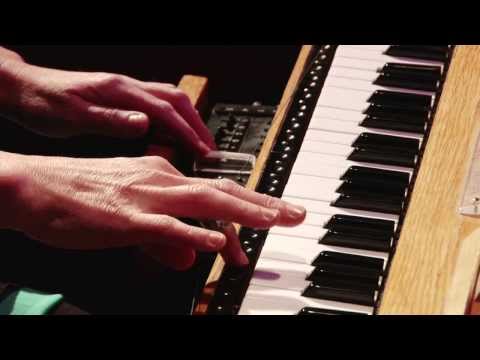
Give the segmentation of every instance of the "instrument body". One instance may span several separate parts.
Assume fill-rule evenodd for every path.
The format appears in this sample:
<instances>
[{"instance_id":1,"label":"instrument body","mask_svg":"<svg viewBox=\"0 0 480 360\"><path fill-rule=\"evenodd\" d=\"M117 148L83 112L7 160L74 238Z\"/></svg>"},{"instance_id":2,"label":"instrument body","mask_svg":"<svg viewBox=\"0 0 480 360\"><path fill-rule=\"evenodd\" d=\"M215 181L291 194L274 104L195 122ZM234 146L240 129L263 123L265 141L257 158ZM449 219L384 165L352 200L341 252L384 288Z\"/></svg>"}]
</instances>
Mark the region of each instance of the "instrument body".
<instances>
[{"instance_id":1,"label":"instrument body","mask_svg":"<svg viewBox=\"0 0 480 360\"><path fill-rule=\"evenodd\" d=\"M458 256L469 252L460 250L462 244L469 234L478 227L479 220L458 215L458 207L468 167L468 161L475 145L479 122L475 117L480 95L480 46L458 46L454 53L417 178L396 250L378 308L378 314L432 314L468 312L477 279L475 268L478 264L475 256L470 256L469 269L457 270L457 263L464 264ZM247 185L251 189L256 189L276 139L283 124L292 98L314 52L314 46L304 46L300 54L257 162L256 168ZM207 313L209 301L215 292L216 285L224 269L223 260L217 258L205 288L204 297L197 308L197 314ZM467 279L451 281L456 273L469 274ZM458 295L447 304L453 293Z\"/></svg>"}]
</instances>

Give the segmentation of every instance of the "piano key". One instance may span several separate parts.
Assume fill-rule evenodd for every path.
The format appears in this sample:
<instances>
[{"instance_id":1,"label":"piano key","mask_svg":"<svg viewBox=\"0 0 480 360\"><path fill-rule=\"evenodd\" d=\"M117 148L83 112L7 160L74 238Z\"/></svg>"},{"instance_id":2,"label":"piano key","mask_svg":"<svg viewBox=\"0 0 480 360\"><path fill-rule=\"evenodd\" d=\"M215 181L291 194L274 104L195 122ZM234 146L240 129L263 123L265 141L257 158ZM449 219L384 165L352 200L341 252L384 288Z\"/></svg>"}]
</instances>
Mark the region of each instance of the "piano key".
<instances>
[{"instance_id":1,"label":"piano key","mask_svg":"<svg viewBox=\"0 0 480 360\"><path fill-rule=\"evenodd\" d=\"M428 67L420 68L409 66L403 66L400 64L387 63L383 69L379 71L379 76L373 83L376 85L424 91L429 91L434 92L439 88L441 76L439 68Z\"/></svg>"},{"instance_id":2,"label":"piano key","mask_svg":"<svg viewBox=\"0 0 480 360\"><path fill-rule=\"evenodd\" d=\"M410 178L409 174L404 172L394 171L357 166L351 166L340 178L340 180L353 180L357 179L359 180L363 179L370 182L378 181L382 183L384 182L391 183L395 183L400 186L407 187L410 182Z\"/></svg>"},{"instance_id":3,"label":"piano key","mask_svg":"<svg viewBox=\"0 0 480 360\"><path fill-rule=\"evenodd\" d=\"M428 121L430 113L429 111L417 110L411 110L405 108L401 109L380 104L371 104L363 113L372 117L381 118L385 121L394 121L403 123L407 123L423 125Z\"/></svg>"},{"instance_id":4,"label":"piano key","mask_svg":"<svg viewBox=\"0 0 480 360\"><path fill-rule=\"evenodd\" d=\"M363 217L335 214L324 224L324 228L327 229L341 232L361 234L361 235L366 234L369 236L378 237L388 239L394 235L395 227L395 223L392 221L388 221L379 219L363 218Z\"/></svg>"},{"instance_id":5,"label":"piano key","mask_svg":"<svg viewBox=\"0 0 480 360\"><path fill-rule=\"evenodd\" d=\"M363 80L349 79L337 77L330 77L324 83L324 90L325 95L321 95L318 102L318 105L327 105L331 102L337 102L337 107L356 110L360 105L360 98L352 102L349 107L345 102L345 99L334 98L328 94L333 93L334 89L342 90L346 93L347 92L353 95L353 92L364 92L364 96L369 96L378 90L389 91L396 91L398 92L414 94L430 96L434 96L436 92L409 89L404 87L387 86L376 84ZM354 97L350 97L351 99L355 99Z\"/></svg>"},{"instance_id":6,"label":"piano key","mask_svg":"<svg viewBox=\"0 0 480 360\"><path fill-rule=\"evenodd\" d=\"M420 144L419 140L415 139L400 137L386 135L376 134L368 132L364 132L359 135L352 145L353 147L364 148L384 149L386 151L396 151L408 153L418 154L420 149Z\"/></svg>"},{"instance_id":7,"label":"piano key","mask_svg":"<svg viewBox=\"0 0 480 360\"><path fill-rule=\"evenodd\" d=\"M317 299L303 297L299 292L281 289L267 287L254 285L250 285L243 300L239 313L241 315L295 315L302 309L306 307L322 308L322 309L342 311L370 314L373 314L373 308L368 306L364 306L352 304L348 304L332 301Z\"/></svg>"},{"instance_id":8,"label":"piano key","mask_svg":"<svg viewBox=\"0 0 480 360\"><path fill-rule=\"evenodd\" d=\"M358 125L370 129L372 128L377 129L385 129L390 131L394 131L409 132L424 135L427 129L427 123L421 123L407 122L399 120L398 121L386 118L369 116L364 117L366 118Z\"/></svg>"},{"instance_id":9,"label":"piano key","mask_svg":"<svg viewBox=\"0 0 480 360\"><path fill-rule=\"evenodd\" d=\"M433 106L432 97L430 96L403 93L399 92L381 91L375 91L366 102L386 105L394 107L397 107L413 109L429 109Z\"/></svg>"},{"instance_id":10,"label":"piano key","mask_svg":"<svg viewBox=\"0 0 480 360\"><path fill-rule=\"evenodd\" d=\"M417 162L418 156L414 154L404 153L397 152L393 151L388 152L384 149L362 148L355 148L353 152L347 157L348 160L361 162L381 164L408 167L414 168Z\"/></svg>"},{"instance_id":11,"label":"piano key","mask_svg":"<svg viewBox=\"0 0 480 360\"><path fill-rule=\"evenodd\" d=\"M371 234L345 232L333 230L328 230L319 241L320 244L347 248L368 250L382 252L389 252L393 244L393 236L387 236L383 238L378 236L368 236Z\"/></svg>"},{"instance_id":12,"label":"piano key","mask_svg":"<svg viewBox=\"0 0 480 360\"><path fill-rule=\"evenodd\" d=\"M307 213L314 213L328 215L346 215L363 217L367 218L380 219L394 221L396 226L398 219L398 215L374 212L352 209L336 208L331 206L329 202L318 201L314 200L284 196L281 198L285 201L297 204L306 208Z\"/></svg>"},{"instance_id":13,"label":"piano key","mask_svg":"<svg viewBox=\"0 0 480 360\"><path fill-rule=\"evenodd\" d=\"M382 278L380 274L369 271L367 270L362 272L363 269L359 268L353 268L345 266L328 264L326 265L319 265L307 276L306 280L318 284L335 284L338 286L354 290L377 290L381 285Z\"/></svg>"},{"instance_id":14,"label":"piano key","mask_svg":"<svg viewBox=\"0 0 480 360\"><path fill-rule=\"evenodd\" d=\"M367 306L374 306L376 300L378 295L378 290L363 290L354 288L354 283L350 284L346 284L329 279L325 279L316 283L311 283L302 294L302 296L312 298L329 300L362 305Z\"/></svg>"},{"instance_id":15,"label":"piano key","mask_svg":"<svg viewBox=\"0 0 480 360\"><path fill-rule=\"evenodd\" d=\"M447 59L449 51L449 46L447 45L442 46L400 45L391 45L385 50L385 54L391 56L408 58L417 59L439 61L443 62Z\"/></svg>"},{"instance_id":16,"label":"piano key","mask_svg":"<svg viewBox=\"0 0 480 360\"><path fill-rule=\"evenodd\" d=\"M328 315L337 315L341 316L342 315L346 316L359 315L368 315L366 314L359 313L353 312L342 311L327 309L316 308L310 307L304 307L306 308L302 308L298 314L298 316L307 316Z\"/></svg>"},{"instance_id":17,"label":"piano key","mask_svg":"<svg viewBox=\"0 0 480 360\"><path fill-rule=\"evenodd\" d=\"M423 65L403 64L394 62L390 62L385 64L381 70L379 70L380 73L389 74L395 74L400 75L405 78L408 78L418 80L430 80L439 81L441 78L441 68L438 66L427 66Z\"/></svg>"},{"instance_id":18,"label":"piano key","mask_svg":"<svg viewBox=\"0 0 480 360\"><path fill-rule=\"evenodd\" d=\"M386 260L388 257L388 253L384 251L379 251L356 248L351 248L343 246L335 246L324 244L320 244L312 239L274 234L269 233L263 247L260 255L262 259L269 259L293 263L297 263L307 265L311 265L317 256L324 251L329 251L371 257L378 257Z\"/></svg>"},{"instance_id":19,"label":"piano key","mask_svg":"<svg viewBox=\"0 0 480 360\"><path fill-rule=\"evenodd\" d=\"M332 206L344 208L379 212L400 215L403 209L404 203L404 198L391 196L378 196L366 194L358 195L341 194L337 199L332 201Z\"/></svg>"},{"instance_id":20,"label":"piano key","mask_svg":"<svg viewBox=\"0 0 480 360\"><path fill-rule=\"evenodd\" d=\"M391 196L404 198L407 196L408 188L395 183L391 183L360 180L346 180L337 188L336 192L340 194L349 195L354 195L373 194L381 196Z\"/></svg>"},{"instance_id":21,"label":"piano key","mask_svg":"<svg viewBox=\"0 0 480 360\"><path fill-rule=\"evenodd\" d=\"M320 225L302 224L295 227L284 227L276 226L270 229L269 233L279 235L285 236L298 237L313 240L318 240L324 236L328 231Z\"/></svg>"},{"instance_id":22,"label":"piano key","mask_svg":"<svg viewBox=\"0 0 480 360\"><path fill-rule=\"evenodd\" d=\"M311 152L305 152L301 151L298 155L292 170L293 174L307 175L321 177L327 177L329 178L336 174L346 172L350 167L355 166L370 168L374 169L387 170L405 173L411 177L412 169L410 168L395 166L370 163L358 162L347 160L343 157L339 156L322 154ZM338 179L341 177L335 176L334 179ZM337 171L331 170L336 167Z\"/></svg>"},{"instance_id":23,"label":"piano key","mask_svg":"<svg viewBox=\"0 0 480 360\"><path fill-rule=\"evenodd\" d=\"M310 129L325 131L359 135L363 132L369 131L374 132L374 130L361 125L356 123L317 117L313 116L309 125L309 131ZM419 135L411 133L399 131L376 131L380 133L387 135L398 136L408 138L415 138L420 140L423 139L423 135ZM389 122L387 126L390 124Z\"/></svg>"},{"instance_id":24,"label":"piano key","mask_svg":"<svg viewBox=\"0 0 480 360\"><path fill-rule=\"evenodd\" d=\"M284 190L284 196L291 196L316 200L328 201L332 201L336 198L335 191L341 185L342 181L338 180L329 179L295 174L291 174Z\"/></svg>"},{"instance_id":25,"label":"piano key","mask_svg":"<svg viewBox=\"0 0 480 360\"><path fill-rule=\"evenodd\" d=\"M366 257L348 254L325 251L325 252L320 253L318 257L313 261L312 266L317 267L322 266L333 265L349 267L350 271L359 270L357 271L367 272L372 275L380 275L384 273L385 267L385 262L383 259L379 258Z\"/></svg>"},{"instance_id":26,"label":"piano key","mask_svg":"<svg viewBox=\"0 0 480 360\"><path fill-rule=\"evenodd\" d=\"M401 58L396 57L384 54L385 53L378 53L362 49L349 48L339 45L337 48L335 55L335 59L343 58L347 58L355 60L356 62L367 61L376 62L381 64L385 64L391 62L397 62L405 64L412 64L428 66L441 66L444 64L442 62L436 61L417 59Z\"/></svg>"}]
</instances>

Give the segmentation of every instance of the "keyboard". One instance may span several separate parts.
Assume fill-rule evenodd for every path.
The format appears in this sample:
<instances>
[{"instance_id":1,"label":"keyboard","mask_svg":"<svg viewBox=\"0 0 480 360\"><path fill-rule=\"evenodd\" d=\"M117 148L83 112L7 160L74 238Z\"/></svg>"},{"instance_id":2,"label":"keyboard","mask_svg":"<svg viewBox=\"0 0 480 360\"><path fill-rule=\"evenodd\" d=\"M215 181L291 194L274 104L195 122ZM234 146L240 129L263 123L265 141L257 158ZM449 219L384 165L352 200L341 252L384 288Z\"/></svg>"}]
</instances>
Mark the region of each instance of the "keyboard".
<instances>
[{"instance_id":1,"label":"keyboard","mask_svg":"<svg viewBox=\"0 0 480 360\"><path fill-rule=\"evenodd\" d=\"M450 45L324 45L319 47L297 88L256 190L303 206L308 210L304 224L294 228L274 227L268 231L246 228L239 230L242 245L251 261L251 267L244 269L225 267L208 310L209 314L272 315L368 315L375 314L408 205L448 68L453 49Z\"/></svg>"}]
</instances>

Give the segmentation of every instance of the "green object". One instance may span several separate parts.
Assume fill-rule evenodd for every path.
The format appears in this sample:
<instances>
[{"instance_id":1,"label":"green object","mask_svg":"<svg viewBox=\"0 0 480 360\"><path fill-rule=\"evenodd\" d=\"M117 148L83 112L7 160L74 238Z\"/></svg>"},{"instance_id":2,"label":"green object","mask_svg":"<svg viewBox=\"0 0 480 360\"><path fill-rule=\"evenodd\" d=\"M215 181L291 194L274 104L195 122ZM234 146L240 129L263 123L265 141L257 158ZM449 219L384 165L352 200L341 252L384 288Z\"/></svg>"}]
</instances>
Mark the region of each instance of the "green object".
<instances>
[{"instance_id":1,"label":"green object","mask_svg":"<svg viewBox=\"0 0 480 360\"><path fill-rule=\"evenodd\" d=\"M57 305L63 300L63 296L59 294L46 294L28 288L24 288L9 294L4 300L0 302L0 315L47 315L51 309Z\"/></svg>"}]
</instances>

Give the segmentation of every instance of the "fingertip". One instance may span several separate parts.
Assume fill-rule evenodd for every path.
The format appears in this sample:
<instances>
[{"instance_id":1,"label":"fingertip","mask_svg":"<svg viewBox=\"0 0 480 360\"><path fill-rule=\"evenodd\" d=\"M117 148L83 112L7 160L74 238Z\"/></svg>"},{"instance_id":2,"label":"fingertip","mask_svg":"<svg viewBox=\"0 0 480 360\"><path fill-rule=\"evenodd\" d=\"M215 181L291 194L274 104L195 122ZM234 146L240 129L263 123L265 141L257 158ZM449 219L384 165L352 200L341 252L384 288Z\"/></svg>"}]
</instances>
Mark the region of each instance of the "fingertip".
<instances>
[{"instance_id":1,"label":"fingertip","mask_svg":"<svg viewBox=\"0 0 480 360\"><path fill-rule=\"evenodd\" d=\"M214 231L210 231L208 235L207 242L207 246L213 251L218 251L223 248L226 244L227 240L226 236L222 233Z\"/></svg>"}]
</instances>

